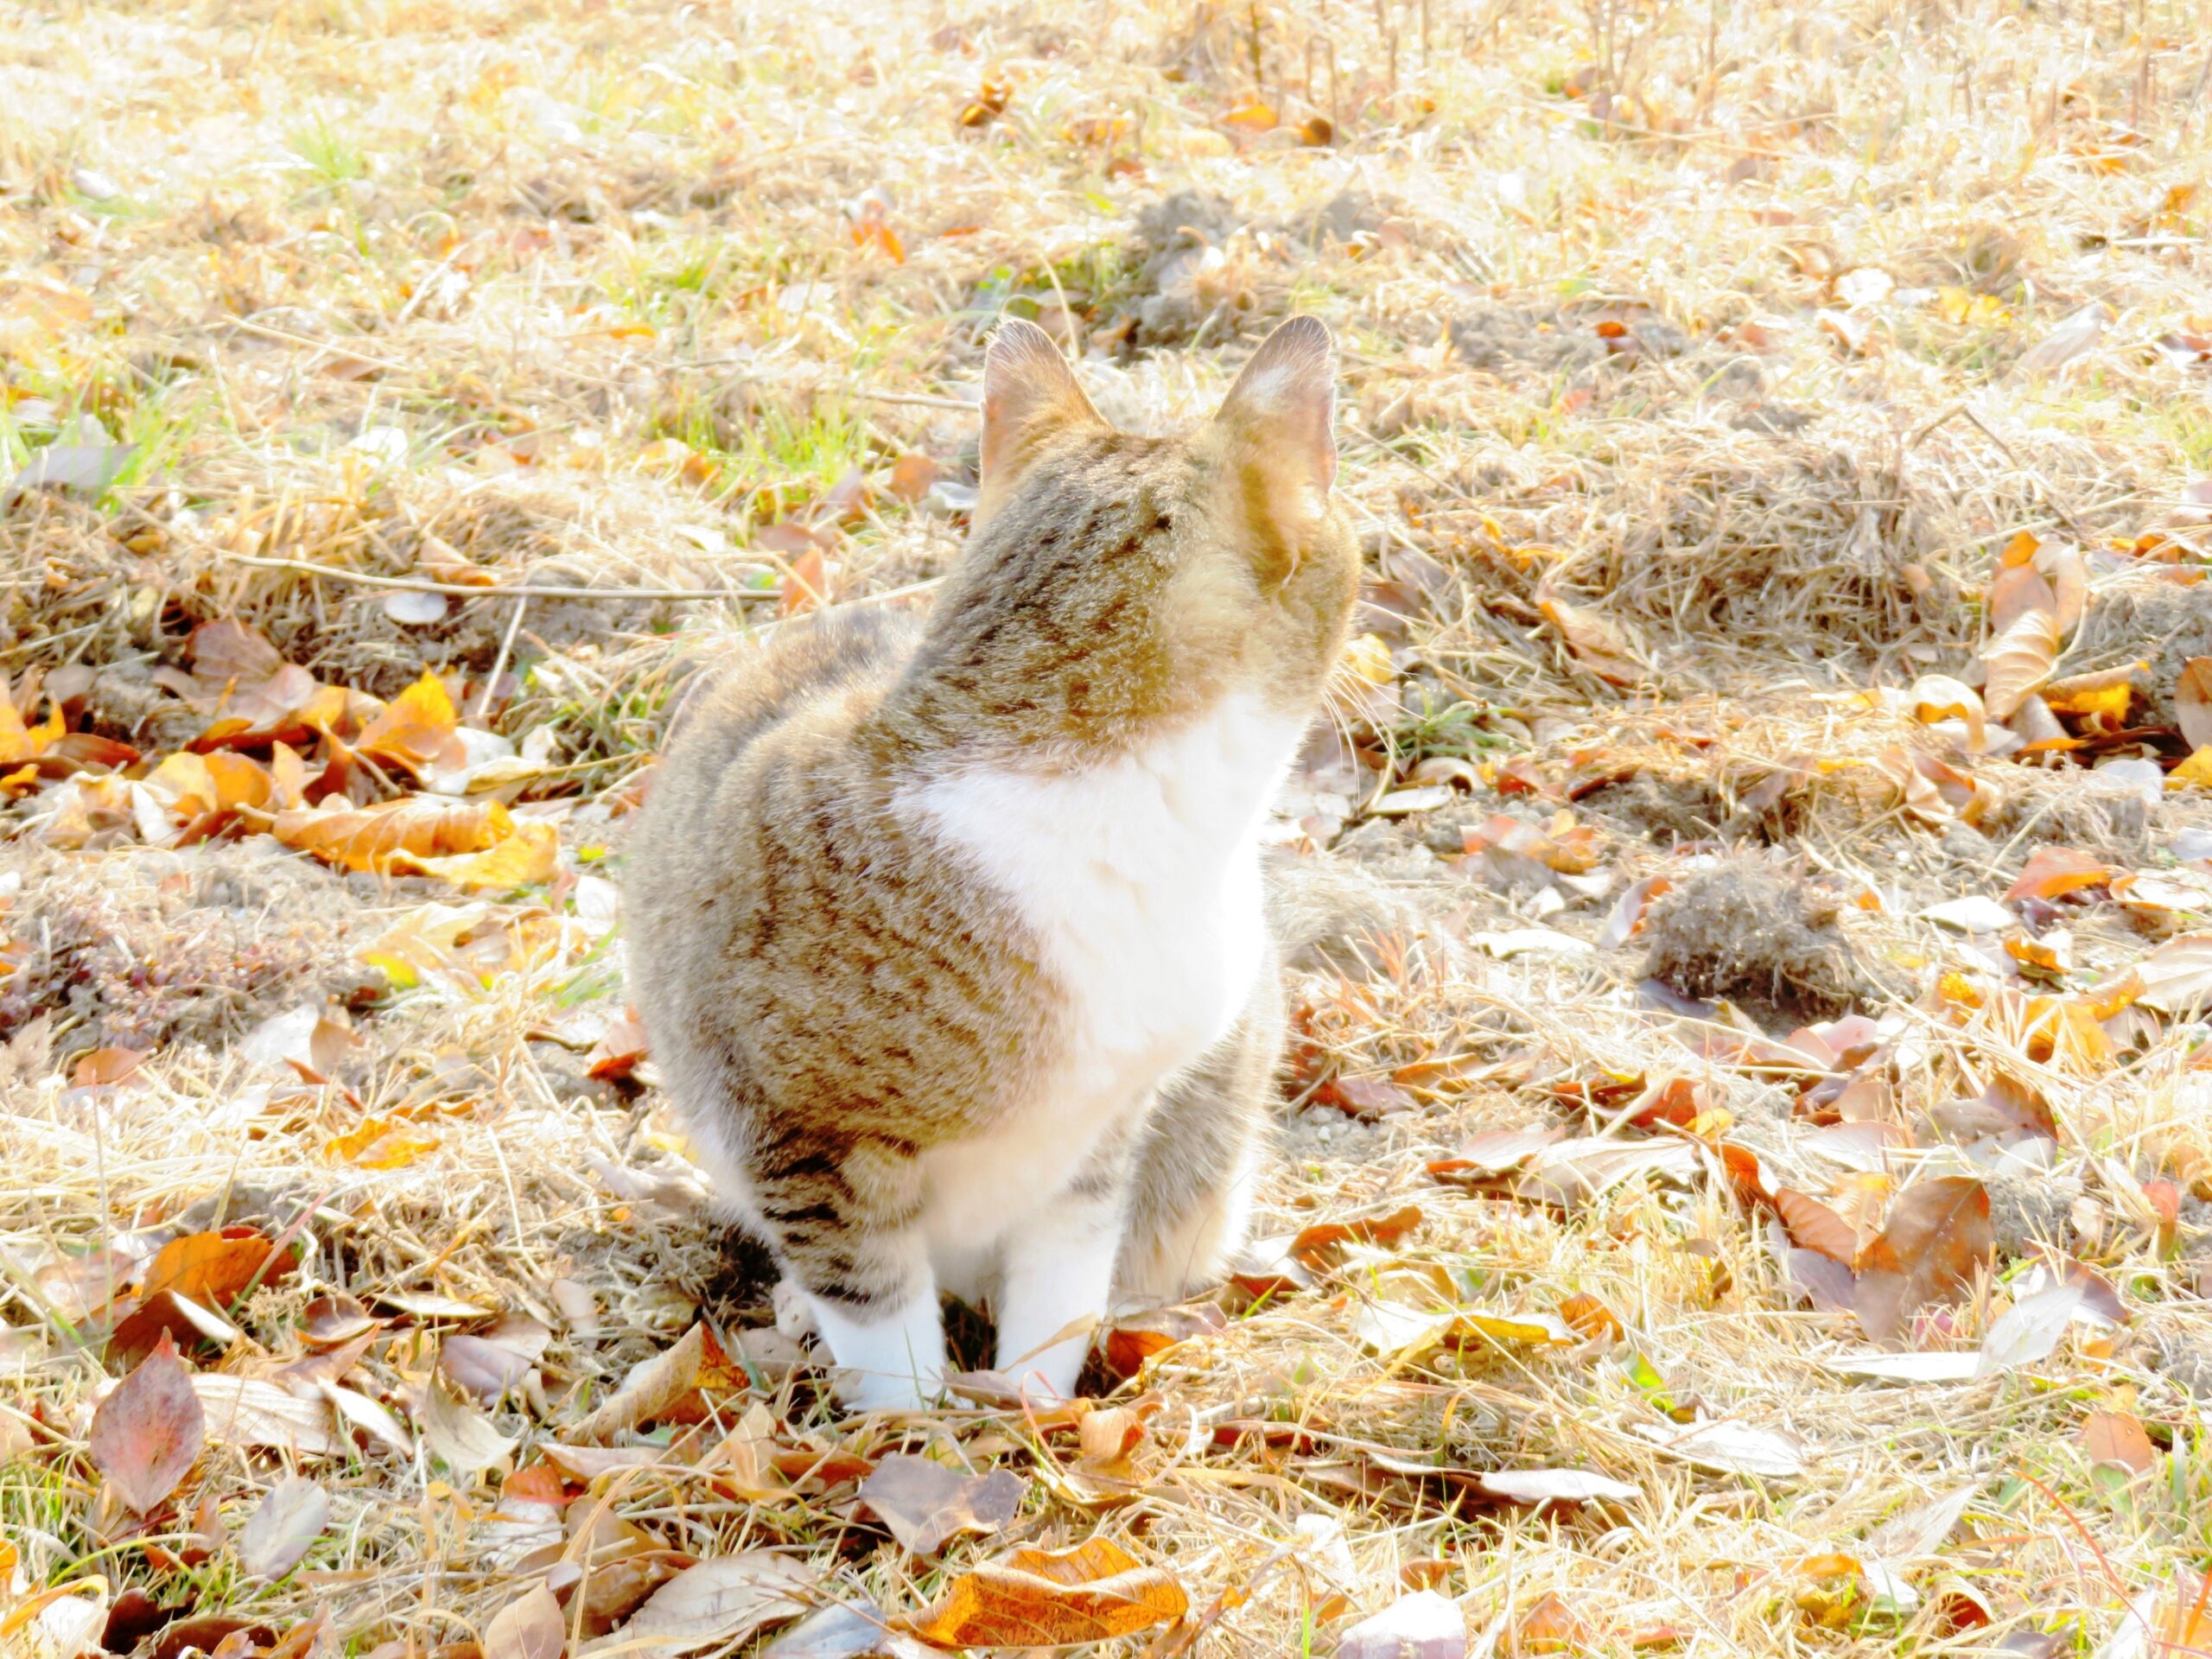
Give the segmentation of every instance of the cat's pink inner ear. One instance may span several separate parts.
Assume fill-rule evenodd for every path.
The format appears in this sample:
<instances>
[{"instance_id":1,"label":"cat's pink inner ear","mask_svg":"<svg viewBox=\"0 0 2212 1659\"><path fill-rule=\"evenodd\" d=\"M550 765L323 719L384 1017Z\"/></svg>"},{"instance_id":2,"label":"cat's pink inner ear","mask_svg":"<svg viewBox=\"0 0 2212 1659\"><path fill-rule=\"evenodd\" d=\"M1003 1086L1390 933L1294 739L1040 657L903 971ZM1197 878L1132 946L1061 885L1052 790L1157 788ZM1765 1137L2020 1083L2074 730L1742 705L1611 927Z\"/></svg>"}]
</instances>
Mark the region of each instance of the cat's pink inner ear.
<instances>
[{"instance_id":1,"label":"cat's pink inner ear","mask_svg":"<svg viewBox=\"0 0 2212 1659\"><path fill-rule=\"evenodd\" d=\"M1009 484L1023 467L1034 444L1062 426L1099 419L1051 337L1034 323L1010 318L998 326L987 353L984 374L983 430L981 449L982 485L986 493Z\"/></svg>"},{"instance_id":2,"label":"cat's pink inner ear","mask_svg":"<svg viewBox=\"0 0 2212 1659\"><path fill-rule=\"evenodd\" d=\"M1324 497L1334 482L1338 455L1333 434L1337 373L1334 347L1326 327L1316 319L1300 315L1278 327L1239 373L1216 420L1251 447L1257 462L1285 481L1306 487Z\"/></svg>"}]
</instances>

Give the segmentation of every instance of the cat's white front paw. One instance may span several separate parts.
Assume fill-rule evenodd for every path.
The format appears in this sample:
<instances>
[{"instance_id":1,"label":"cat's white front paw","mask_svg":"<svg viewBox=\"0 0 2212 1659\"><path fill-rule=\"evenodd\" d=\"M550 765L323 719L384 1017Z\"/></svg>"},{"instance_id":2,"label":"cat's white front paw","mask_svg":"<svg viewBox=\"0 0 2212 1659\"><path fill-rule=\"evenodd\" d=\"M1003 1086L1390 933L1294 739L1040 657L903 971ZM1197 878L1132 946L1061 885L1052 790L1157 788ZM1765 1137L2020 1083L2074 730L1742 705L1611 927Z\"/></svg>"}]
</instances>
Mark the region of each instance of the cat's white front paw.
<instances>
[{"instance_id":1,"label":"cat's white front paw","mask_svg":"<svg viewBox=\"0 0 2212 1659\"><path fill-rule=\"evenodd\" d=\"M817 1335L819 1331L811 1300L802 1287L791 1278L784 1278L776 1284L772 1294L775 1325L779 1333L796 1342Z\"/></svg>"},{"instance_id":2,"label":"cat's white front paw","mask_svg":"<svg viewBox=\"0 0 2212 1659\"><path fill-rule=\"evenodd\" d=\"M821 1337L837 1370L836 1390L842 1402L858 1410L924 1410L940 1391L946 1366L941 1318L933 1287L903 1306L862 1319L857 1307L811 1296L807 1298Z\"/></svg>"},{"instance_id":3,"label":"cat's white front paw","mask_svg":"<svg viewBox=\"0 0 2212 1659\"><path fill-rule=\"evenodd\" d=\"M862 1371L842 1367L833 1370L833 1389L840 1403L854 1413L882 1412L924 1412L933 1408L942 1394L942 1372L922 1377Z\"/></svg>"}]
</instances>

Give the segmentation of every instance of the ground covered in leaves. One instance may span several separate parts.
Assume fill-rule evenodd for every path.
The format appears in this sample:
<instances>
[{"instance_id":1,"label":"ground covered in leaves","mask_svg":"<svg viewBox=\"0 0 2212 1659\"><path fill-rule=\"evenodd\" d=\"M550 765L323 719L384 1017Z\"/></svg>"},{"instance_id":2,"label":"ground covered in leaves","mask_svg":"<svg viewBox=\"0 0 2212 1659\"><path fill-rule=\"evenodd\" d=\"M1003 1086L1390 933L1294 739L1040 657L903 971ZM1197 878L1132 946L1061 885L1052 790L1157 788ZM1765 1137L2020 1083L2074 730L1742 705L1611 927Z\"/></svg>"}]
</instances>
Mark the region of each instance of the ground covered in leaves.
<instances>
[{"instance_id":1,"label":"ground covered in leaves","mask_svg":"<svg viewBox=\"0 0 2212 1659\"><path fill-rule=\"evenodd\" d=\"M2212 1648L2212 277L2206 46L2186 7L1713 9L1458 0L1046 6L327 3L0 10L0 1652L542 1659L601 1653L912 1654L1090 1642L1119 1655L2174 1654ZM1090 1401L1040 1417L976 1373L931 1418L844 1420L767 1305L758 1262L719 1235L620 995L619 885L627 823L691 671L819 605L926 603L971 505L982 341L1011 312L1062 337L1102 410L1142 429L1202 414L1272 322L1321 315L1344 346L1344 473L1370 560L1344 693L1274 815L1296 1033L1256 1241L1228 1287L1105 1333Z\"/></svg>"}]
</instances>

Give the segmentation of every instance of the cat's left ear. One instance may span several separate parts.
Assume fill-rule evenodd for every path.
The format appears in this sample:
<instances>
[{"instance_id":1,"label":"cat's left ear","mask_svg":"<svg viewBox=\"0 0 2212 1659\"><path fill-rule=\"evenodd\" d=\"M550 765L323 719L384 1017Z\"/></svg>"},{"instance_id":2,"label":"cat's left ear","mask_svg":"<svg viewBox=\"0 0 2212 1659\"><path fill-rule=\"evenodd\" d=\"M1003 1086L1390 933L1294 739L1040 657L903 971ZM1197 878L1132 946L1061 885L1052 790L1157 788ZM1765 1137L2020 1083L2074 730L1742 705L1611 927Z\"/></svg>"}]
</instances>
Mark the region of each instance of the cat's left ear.
<instances>
[{"instance_id":1,"label":"cat's left ear","mask_svg":"<svg viewBox=\"0 0 2212 1659\"><path fill-rule=\"evenodd\" d=\"M1077 382L1058 347L1042 328L1027 321L1010 318L1001 322L991 340L985 359L978 521L989 515L1008 493L1046 441L1071 425L1104 423Z\"/></svg>"},{"instance_id":2,"label":"cat's left ear","mask_svg":"<svg viewBox=\"0 0 2212 1659\"><path fill-rule=\"evenodd\" d=\"M1320 518L1337 472L1337 450L1333 434L1337 374L1336 355L1328 329L1316 318L1298 315L1277 327L1240 372L1215 420L1245 451L1249 465L1267 479L1271 506L1279 516L1294 520Z\"/></svg>"}]
</instances>

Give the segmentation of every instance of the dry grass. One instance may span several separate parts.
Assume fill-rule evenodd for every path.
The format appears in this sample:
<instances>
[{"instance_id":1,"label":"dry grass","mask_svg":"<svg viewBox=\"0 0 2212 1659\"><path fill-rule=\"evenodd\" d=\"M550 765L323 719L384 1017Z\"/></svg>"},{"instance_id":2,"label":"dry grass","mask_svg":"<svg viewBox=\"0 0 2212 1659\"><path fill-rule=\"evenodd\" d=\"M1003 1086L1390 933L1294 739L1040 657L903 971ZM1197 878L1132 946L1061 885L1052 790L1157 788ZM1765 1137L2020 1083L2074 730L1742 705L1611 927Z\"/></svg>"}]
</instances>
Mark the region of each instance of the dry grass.
<instances>
[{"instance_id":1,"label":"dry grass","mask_svg":"<svg viewBox=\"0 0 2212 1659\"><path fill-rule=\"evenodd\" d=\"M528 790L561 823L563 874L550 887L469 901L417 983L356 1005L352 1046L315 1082L239 1045L263 1020L357 989L365 944L435 932L444 887L327 874L264 841L73 851L0 843L9 979L0 987L0 1649L55 1627L10 1612L42 1586L112 1605L126 1591L283 1630L323 1615L328 1652L462 1656L582 1516L620 1516L657 1552L788 1548L820 1572L823 1599L911 1611L1002 1540L916 1560L855 1510L849 1484L747 1502L716 1488L679 1439L669 1469L605 1478L563 1512L463 1471L368 1444L308 1464L333 1510L293 1575L250 1580L232 1548L175 1567L194 1518L125 1513L83 1454L93 1403L111 1370L68 1264L119 1251L120 1280L168 1236L298 1222L301 1274L255 1292L203 1369L260 1376L296 1357L311 1294L435 1293L524 1315L553 1332L537 1389L495 1420L518 1440L506 1474L703 1314L777 1355L692 1198L680 1141L651 1092L587 1076L585 1052L620 1007L601 874L618 874L630 786L690 673L804 579L838 603L925 588L957 546L976 375L1001 311L1038 314L1088 353L1082 371L1103 409L1156 427L1205 411L1251 342L1291 310L1322 315L1345 347L1344 487L1359 508L1376 577L1366 618L1389 661L1348 721L1358 755L1299 780L1331 866L1364 868L1393 918L1292 987L1304 1039L1260 1230L1272 1236L1420 1205L1420 1230L1389 1247L1353 1244L1309 1288L1221 1298L1231 1319L1147 1371L1134 1485L1107 1491L1066 1433L988 1412L842 1425L814 1377L769 1365L715 1422L764 1401L785 1444L1020 1471L1027 1485L1014 1538L1069 1544L1100 1529L1173 1572L1207 1623L1106 1649L1327 1653L1350 1623L1433 1582L1465 1614L1473 1653L2138 1652L2124 1607L2212 1562L2212 1075L2188 1062L2202 1027L2124 1010L2110 1059L2035 1057L2024 981L1917 913L1943 899L1997 894L2046 841L2135 868L2206 816L2183 792L2153 808L2063 757L2033 765L1961 754L1879 696L1980 648L1997 550L2015 533L2095 550L2089 616L2062 672L2144 659L2156 665L2141 715L2170 715L2180 662L2212 647L2212 591L2110 549L2162 535L2188 572L2208 553L2206 378L2156 342L2206 332L2212 59L2187 8L2154 3L2019 10L1383 0L1158 7L659 4L658 0L0 8L0 476L63 440L130 447L98 499L38 493L0 508L0 672L92 670L83 721L154 752L196 724L151 677L198 622L247 620L324 681L390 697L426 664L510 736L550 743ZM1772 1071L1711 1058L1731 1013L1655 1009L1640 946L1581 951L1630 882L1764 846L1841 907L1833 925L1910 1000L1867 1007L1890 1021L1887 1085L1920 1142L1885 1166L1901 1185L1978 1156L1929 1128L1930 1111L2007 1072L2044 1091L2063 1135L2049 1165L1987 1170L1999 1250L1936 1345L1972 1346L2012 1300L2038 1241L2094 1263L2122 1293L2133 1322L2077 1332L2050 1359L1973 1381L1897 1386L1833 1368L1866 1346L1850 1315L1809 1310L1706 1141L1759 1157L1770 1184L1829 1193L1847 1172ZM1440 1184L1426 1172L1482 1130L1554 1122L1594 1133L1560 1086L1612 1075L1687 1079L1707 1111L1680 1179L1638 1175L1568 1205ZM1602 1301L1621 1330L1545 1347L1480 1338L1395 1351L1362 1343L1375 1304L1549 1316L1577 1293ZM1597 859L1578 887L1504 854L1452 861L1488 814L1534 822L1571 803ZM1717 1471L1656 1450L1668 1408L1789 1436L1801 1471ZM419 1422L442 1332L404 1316L349 1384ZM1499 1503L1468 1483L1488 1470L1572 1467L1629 1482L1638 1495L1548 1511ZM2110 904L2071 907L2074 992L2139 960L2162 927ZM233 1536L289 1459L265 1448L212 1449L187 1492L209 1494ZM1915 815L1891 766L1946 755L1988 792L1967 816ZM2088 1457L2092 1414L2132 1414L2150 1428L2155 1467L2130 1481ZM79 1084L71 1067L101 1044L152 1046L118 1084ZM1361 814L1388 787L1444 779L1450 799L1409 817ZM373 1117L416 1143L374 1168L345 1140ZM918 452L955 488L909 503L889 468ZM2038 346L2084 308L2102 308L2095 339L2060 362ZM1973 1011L1926 995L1942 972L1980 976L1990 997ZM1957 1524L1917 1539L1908 1511L1967 1492ZM1837 1556L1886 1563L1909 1593L1838 1569ZM2168 1179L2181 1200L2170 1237L2142 1185ZM958 124L988 84L1008 89L1003 113Z\"/></svg>"}]
</instances>

